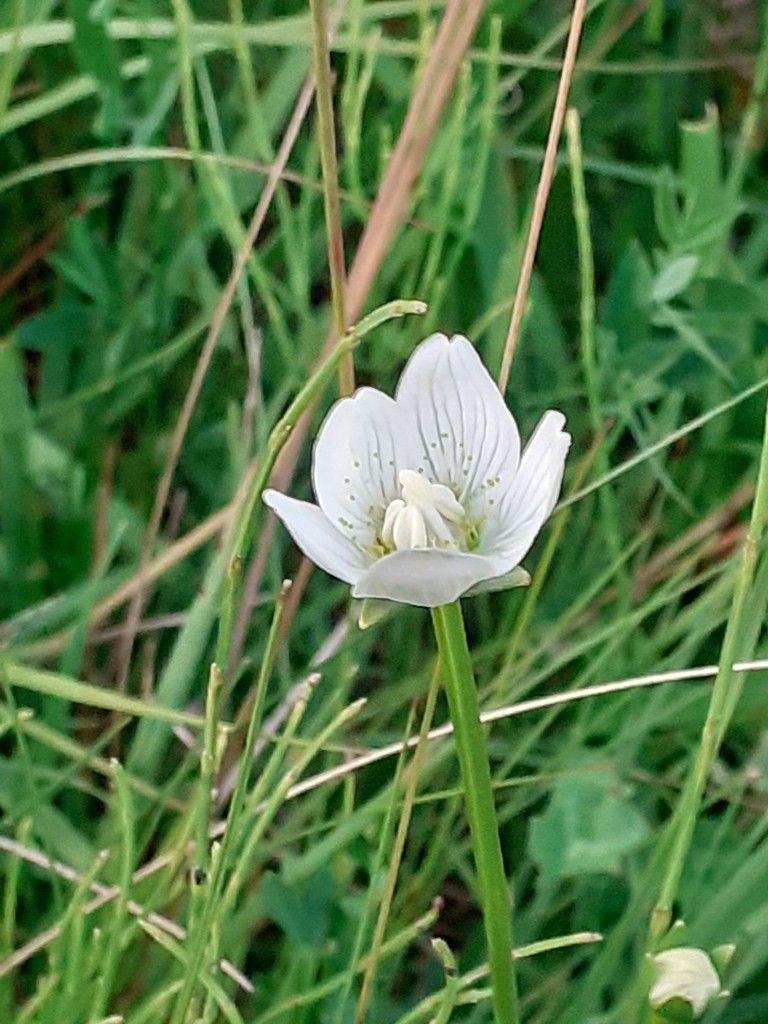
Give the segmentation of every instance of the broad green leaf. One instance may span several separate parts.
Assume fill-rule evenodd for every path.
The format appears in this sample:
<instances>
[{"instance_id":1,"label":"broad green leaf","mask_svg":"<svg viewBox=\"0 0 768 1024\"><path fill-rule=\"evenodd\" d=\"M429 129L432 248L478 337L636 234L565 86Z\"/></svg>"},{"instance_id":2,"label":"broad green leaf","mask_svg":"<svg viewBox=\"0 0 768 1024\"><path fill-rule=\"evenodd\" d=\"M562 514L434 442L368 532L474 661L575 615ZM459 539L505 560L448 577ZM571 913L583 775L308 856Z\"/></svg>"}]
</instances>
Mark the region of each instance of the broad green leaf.
<instances>
[{"instance_id":1,"label":"broad green leaf","mask_svg":"<svg viewBox=\"0 0 768 1024\"><path fill-rule=\"evenodd\" d=\"M617 778L609 774L581 775L564 778L556 784L551 800L543 816L532 823L530 843L531 854L538 864L542 886L549 889L560 879L603 872L613 873L620 870L623 857L644 842L649 832L647 822L630 799Z\"/></svg>"}]
</instances>

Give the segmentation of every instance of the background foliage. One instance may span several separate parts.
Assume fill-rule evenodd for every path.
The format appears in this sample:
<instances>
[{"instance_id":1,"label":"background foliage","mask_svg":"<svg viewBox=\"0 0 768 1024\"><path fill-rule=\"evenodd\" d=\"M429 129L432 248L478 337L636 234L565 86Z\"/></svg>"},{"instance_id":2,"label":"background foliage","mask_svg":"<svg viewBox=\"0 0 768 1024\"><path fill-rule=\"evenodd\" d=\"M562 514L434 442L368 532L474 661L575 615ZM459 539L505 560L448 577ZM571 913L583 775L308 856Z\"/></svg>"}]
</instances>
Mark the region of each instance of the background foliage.
<instances>
[{"instance_id":1,"label":"background foliage","mask_svg":"<svg viewBox=\"0 0 768 1024\"><path fill-rule=\"evenodd\" d=\"M317 138L307 117L223 328L188 430L157 544L148 564L141 552L158 480L210 318L310 65L310 16L300 0L156 3L151 0L6 0L0 10L0 627L5 647L0 728L3 906L0 934L0 1019L23 1022L168 1021L189 951L146 913L189 924L190 823L201 798L196 721L151 722L149 702L196 716L202 712L217 606L212 578L223 510L289 399L308 378L328 328L328 285ZM530 557L530 569L552 558L541 590L486 596L466 604L479 684L486 707L610 680L716 662L756 471L768 368L768 201L761 97L752 89L764 11L759 3L596 0L590 6L570 101L580 109L597 305L593 344L581 331L576 222L565 149L550 197L526 325L507 394L525 435L547 406L565 410L574 439L565 493L620 472L561 511ZM212 924L222 955L245 972L255 991L204 971L198 1010L204 1021L351 1021L409 774L394 756L286 798L286 785L416 731L435 658L426 614L404 607L364 633L350 621L346 587L314 572L281 640L266 698L268 736L259 753L248 799L233 858L239 866ZM518 944L585 930L605 939L520 961L527 1022L626 1021L658 868L653 855L696 746L708 696L707 682L685 682L561 704L497 721L490 734L505 855L518 900ZM494 372L501 357L522 239L540 164L569 14L567 4L516 0L488 5L418 179L408 222L389 251L365 308L405 295L427 300L429 314L381 326L356 352L357 379L389 390L413 345L433 328L468 333ZM731 1002L710 1018L744 1024L768 1018L767 700L761 674L751 674L707 792L678 906L695 945L736 942ZM467 973L482 962L483 939L452 745L443 738L425 756L373 988L372 1022L431 1020L457 996L427 940L442 935ZM345 241L353 253L433 39L443 4L426 0L348 0L333 54ZM280 581L300 564L282 531L266 542L224 698L224 718L241 723L260 667ZM761 657L768 562L761 560L739 655ZM138 572L147 605L126 675L120 626ZM481 977L463 978L453 1020L489 1020ZM309 445L303 446L292 493L308 495ZM242 728L224 752L224 775L241 759ZM328 728L352 699L368 697L356 717ZM100 886L115 886L110 903L86 913ZM304 709L295 684L319 672ZM11 958L38 935L48 938L32 956ZM131 873L160 857L163 869L131 879ZM220 819L227 801L221 786L212 810Z\"/></svg>"}]
</instances>

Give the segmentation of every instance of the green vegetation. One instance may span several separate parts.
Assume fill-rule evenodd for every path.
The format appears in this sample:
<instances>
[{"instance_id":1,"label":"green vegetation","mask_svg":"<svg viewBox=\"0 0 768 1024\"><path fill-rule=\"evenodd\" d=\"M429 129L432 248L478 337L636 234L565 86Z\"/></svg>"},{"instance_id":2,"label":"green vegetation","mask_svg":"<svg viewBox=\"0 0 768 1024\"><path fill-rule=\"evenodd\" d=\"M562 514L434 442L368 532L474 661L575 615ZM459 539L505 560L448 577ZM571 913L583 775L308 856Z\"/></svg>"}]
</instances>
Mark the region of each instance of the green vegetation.
<instances>
[{"instance_id":1,"label":"green vegetation","mask_svg":"<svg viewBox=\"0 0 768 1024\"><path fill-rule=\"evenodd\" d=\"M456 746L440 725L450 720L428 611L403 605L359 629L347 586L308 566L259 501L267 482L310 498L311 439L354 364L355 380L390 392L413 346L433 330L468 334L495 377L499 370L568 31L570 5L439 0L350 0L330 12L333 123L318 118L308 79L319 34L304 0L3 0L0 14L0 1022L18 1024L414 1024L492 1021L482 898L494 888L476 873ZM561 503L525 562L532 585L462 602L481 709L502 709L485 731L506 871L514 897L520 1019L527 1024L659 1024L649 1007L650 953L669 946L736 947L723 980L732 997L711 1003L704 1024L762 1024L768 1017L768 667L731 668L766 657L768 451L763 440L768 379L768 182L765 178L768 12L758 0L704 4L591 0L586 14L563 136L506 396L526 438L545 408L563 409L573 438ZM436 617L446 652L455 651L456 610ZM333 345L340 321L360 328ZM327 224L337 243L329 272Z\"/></svg>"}]
</instances>

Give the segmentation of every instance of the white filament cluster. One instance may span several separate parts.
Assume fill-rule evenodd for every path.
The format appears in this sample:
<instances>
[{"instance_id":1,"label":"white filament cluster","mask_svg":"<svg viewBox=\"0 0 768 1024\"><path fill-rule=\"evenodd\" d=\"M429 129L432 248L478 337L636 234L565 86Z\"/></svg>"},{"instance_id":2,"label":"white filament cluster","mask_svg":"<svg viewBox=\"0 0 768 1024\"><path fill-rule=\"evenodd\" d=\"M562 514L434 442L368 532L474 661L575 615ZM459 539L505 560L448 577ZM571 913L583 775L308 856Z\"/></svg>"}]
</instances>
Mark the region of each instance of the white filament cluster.
<instances>
[{"instance_id":1,"label":"white filament cluster","mask_svg":"<svg viewBox=\"0 0 768 1024\"><path fill-rule=\"evenodd\" d=\"M398 475L402 497L393 499L386 508L381 534L384 547L389 550L408 550L431 547L458 548L461 537L459 526L466 518L465 510L447 485L431 483L420 473L411 469L403 469Z\"/></svg>"}]
</instances>

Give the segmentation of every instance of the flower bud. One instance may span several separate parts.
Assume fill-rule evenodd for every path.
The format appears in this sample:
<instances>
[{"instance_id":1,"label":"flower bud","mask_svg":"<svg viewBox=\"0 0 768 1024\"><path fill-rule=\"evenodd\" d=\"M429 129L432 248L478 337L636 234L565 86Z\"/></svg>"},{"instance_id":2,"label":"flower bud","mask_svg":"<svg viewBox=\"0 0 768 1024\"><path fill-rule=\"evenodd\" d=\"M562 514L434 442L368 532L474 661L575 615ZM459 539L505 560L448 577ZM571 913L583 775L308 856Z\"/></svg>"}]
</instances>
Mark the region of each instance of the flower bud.
<instances>
[{"instance_id":1,"label":"flower bud","mask_svg":"<svg viewBox=\"0 0 768 1024\"><path fill-rule=\"evenodd\" d=\"M649 994L650 1004L662 1018L678 1024L699 1019L713 1000L723 993L720 979L711 959L704 951L693 947L680 946L662 951L651 958L654 971L654 981Z\"/></svg>"}]
</instances>

